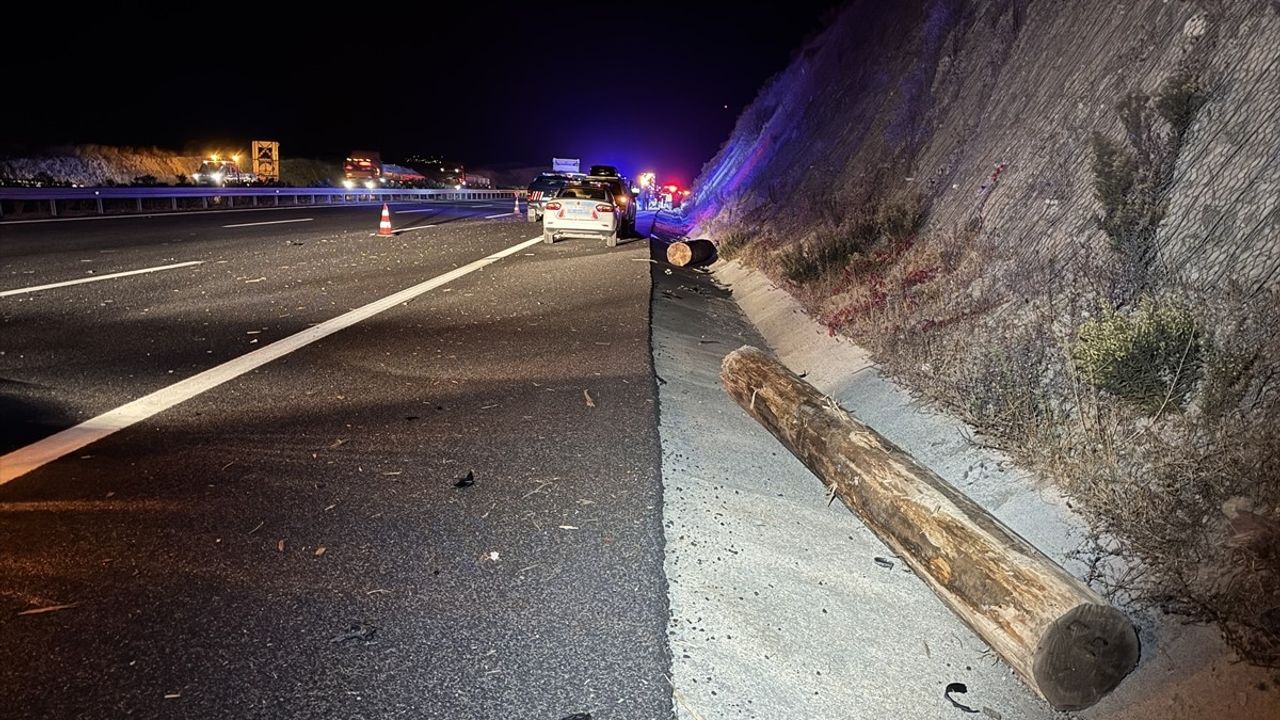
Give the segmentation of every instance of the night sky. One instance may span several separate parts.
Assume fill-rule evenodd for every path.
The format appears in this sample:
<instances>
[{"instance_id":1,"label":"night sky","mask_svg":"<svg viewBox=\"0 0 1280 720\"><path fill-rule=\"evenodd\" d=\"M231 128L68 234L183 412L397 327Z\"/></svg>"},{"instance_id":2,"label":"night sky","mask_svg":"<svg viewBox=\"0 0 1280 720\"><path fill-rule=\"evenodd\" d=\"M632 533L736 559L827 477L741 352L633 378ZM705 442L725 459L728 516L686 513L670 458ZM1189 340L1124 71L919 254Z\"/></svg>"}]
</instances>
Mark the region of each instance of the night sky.
<instances>
[{"instance_id":1,"label":"night sky","mask_svg":"<svg viewBox=\"0 0 1280 720\"><path fill-rule=\"evenodd\" d=\"M8 9L0 132L0 151L29 151L66 142L154 146L198 153L214 147L247 147L249 139L279 139L283 156L342 157L352 148L380 150L389 161L411 153L443 155L472 166L548 164L551 156L580 157L584 163L614 163L631 173L653 168L666 177L688 182L726 138L737 116L767 78L784 68L800 43L820 29L837 0L795 0L785 3L416 3L405 9L370 3L338 3L350 11L338 13L316 6L196 4L102 6L101 10ZM68 75L53 68L53 59L81 70Z\"/></svg>"}]
</instances>

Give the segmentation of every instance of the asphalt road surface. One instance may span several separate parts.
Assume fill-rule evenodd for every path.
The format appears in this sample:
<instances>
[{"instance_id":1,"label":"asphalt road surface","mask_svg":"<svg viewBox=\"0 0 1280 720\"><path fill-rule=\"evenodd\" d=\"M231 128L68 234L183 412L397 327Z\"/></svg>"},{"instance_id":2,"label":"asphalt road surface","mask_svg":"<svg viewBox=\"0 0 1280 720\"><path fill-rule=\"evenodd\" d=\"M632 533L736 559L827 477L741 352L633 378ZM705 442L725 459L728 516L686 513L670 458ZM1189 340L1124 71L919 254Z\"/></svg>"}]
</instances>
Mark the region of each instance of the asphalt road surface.
<instances>
[{"instance_id":1,"label":"asphalt road surface","mask_svg":"<svg viewBox=\"0 0 1280 720\"><path fill-rule=\"evenodd\" d=\"M594 719L670 718L656 406L649 342L649 250L642 240L607 250L601 240L522 245L539 231L498 202L393 206L396 236L376 237L378 208L318 208L0 225L0 696L0 718L563 718L586 712Z\"/></svg>"}]
</instances>

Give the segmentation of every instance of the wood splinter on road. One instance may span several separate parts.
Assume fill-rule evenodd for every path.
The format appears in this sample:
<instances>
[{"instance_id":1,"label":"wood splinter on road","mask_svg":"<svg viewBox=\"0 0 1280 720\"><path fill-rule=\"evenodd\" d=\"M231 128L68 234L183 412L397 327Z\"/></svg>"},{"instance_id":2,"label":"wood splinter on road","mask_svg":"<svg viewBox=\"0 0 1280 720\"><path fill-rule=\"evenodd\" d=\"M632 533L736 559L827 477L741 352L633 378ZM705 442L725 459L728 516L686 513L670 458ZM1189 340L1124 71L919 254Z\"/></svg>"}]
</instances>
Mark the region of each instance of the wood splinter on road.
<instances>
[{"instance_id":1,"label":"wood splinter on road","mask_svg":"<svg viewBox=\"0 0 1280 720\"><path fill-rule=\"evenodd\" d=\"M954 487L866 425L857 420L781 364L754 347L745 346L724 357L720 378L728 394L777 438L928 584L945 604L1008 663L1024 682L1058 710L1077 710L1091 706L1117 686L1139 659L1139 639L1129 618Z\"/></svg>"}]
</instances>

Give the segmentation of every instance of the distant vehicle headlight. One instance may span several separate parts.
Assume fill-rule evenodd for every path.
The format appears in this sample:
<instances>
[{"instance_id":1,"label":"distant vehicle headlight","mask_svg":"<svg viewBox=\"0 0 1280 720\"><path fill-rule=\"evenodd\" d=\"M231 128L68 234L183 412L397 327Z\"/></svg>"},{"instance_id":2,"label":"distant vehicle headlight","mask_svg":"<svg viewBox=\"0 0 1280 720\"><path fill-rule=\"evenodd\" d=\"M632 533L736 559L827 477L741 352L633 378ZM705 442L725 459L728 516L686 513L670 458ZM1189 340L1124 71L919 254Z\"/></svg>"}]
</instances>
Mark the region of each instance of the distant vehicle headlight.
<instances>
[{"instance_id":1,"label":"distant vehicle headlight","mask_svg":"<svg viewBox=\"0 0 1280 720\"><path fill-rule=\"evenodd\" d=\"M223 173L211 173L211 179L215 182L221 182L223 179Z\"/></svg>"},{"instance_id":2,"label":"distant vehicle headlight","mask_svg":"<svg viewBox=\"0 0 1280 720\"><path fill-rule=\"evenodd\" d=\"M350 189L354 188L354 182L350 179L345 179L341 182L344 188Z\"/></svg>"},{"instance_id":3,"label":"distant vehicle headlight","mask_svg":"<svg viewBox=\"0 0 1280 720\"><path fill-rule=\"evenodd\" d=\"M364 182L364 186L368 189L374 189L375 185L375 184L372 180Z\"/></svg>"}]
</instances>

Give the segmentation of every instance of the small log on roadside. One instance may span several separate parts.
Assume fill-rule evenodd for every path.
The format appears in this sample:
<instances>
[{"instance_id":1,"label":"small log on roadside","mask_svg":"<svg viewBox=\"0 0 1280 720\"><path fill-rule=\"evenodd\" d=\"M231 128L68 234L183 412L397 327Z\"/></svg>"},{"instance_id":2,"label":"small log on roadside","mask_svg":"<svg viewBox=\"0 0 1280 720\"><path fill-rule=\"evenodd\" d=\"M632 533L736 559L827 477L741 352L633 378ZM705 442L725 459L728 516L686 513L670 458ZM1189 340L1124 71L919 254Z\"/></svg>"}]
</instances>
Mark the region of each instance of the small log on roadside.
<instances>
[{"instance_id":1,"label":"small log on roadside","mask_svg":"<svg viewBox=\"0 0 1280 720\"><path fill-rule=\"evenodd\" d=\"M925 581L936 594L1032 688L1059 711L1088 708L1112 690L1135 667L1140 653L1136 631L1126 616L965 495L760 350L746 346L729 354L722 363L721 380L728 393L798 458Z\"/></svg>"},{"instance_id":2,"label":"small log on roadside","mask_svg":"<svg viewBox=\"0 0 1280 720\"><path fill-rule=\"evenodd\" d=\"M679 267L702 264L711 260L715 257L715 245L708 239L690 239L675 242L668 246L667 253L667 260L669 264Z\"/></svg>"}]
</instances>

